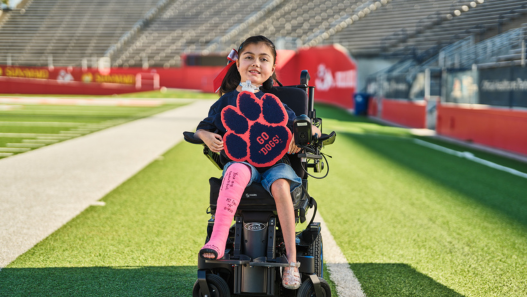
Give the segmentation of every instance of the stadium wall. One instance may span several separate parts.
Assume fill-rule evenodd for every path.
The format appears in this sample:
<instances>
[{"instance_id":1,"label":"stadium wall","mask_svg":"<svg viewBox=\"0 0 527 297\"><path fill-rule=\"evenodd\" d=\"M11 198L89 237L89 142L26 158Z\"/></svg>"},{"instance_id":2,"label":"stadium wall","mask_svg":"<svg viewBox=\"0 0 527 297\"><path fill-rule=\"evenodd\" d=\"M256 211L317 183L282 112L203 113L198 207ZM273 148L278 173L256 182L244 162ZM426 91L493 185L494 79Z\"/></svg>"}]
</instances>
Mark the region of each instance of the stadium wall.
<instances>
[{"instance_id":1,"label":"stadium wall","mask_svg":"<svg viewBox=\"0 0 527 297\"><path fill-rule=\"evenodd\" d=\"M151 81L152 75L159 75L159 87L193 89L213 93L213 80L224 67L185 66L180 68L113 68L101 70L66 67L34 67L0 66L0 79L27 79L25 84L14 83L9 87L5 87L6 83L0 85L0 93L37 94L85 94L89 95L116 94L151 90L155 89ZM277 54L277 65L276 70L279 80L285 85L299 85L300 74L302 70L307 69L311 77L310 85L316 86L315 101L336 105L343 108L352 109L354 104L352 98L356 88L357 74L355 61L351 58L345 49L337 45L331 45L297 50L279 50ZM135 88L138 75L151 78L141 83L141 88ZM106 89L103 84L122 84L123 88L117 88ZM43 82L49 82L50 86L46 88ZM70 82L75 83L69 86ZM95 90L100 88L105 90Z\"/></svg>"},{"instance_id":2,"label":"stadium wall","mask_svg":"<svg viewBox=\"0 0 527 297\"><path fill-rule=\"evenodd\" d=\"M436 130L438 134L456 139L485 145L496 148L527 155L527 133L523 130L527 125L527 111L480 107L476 105L468 106L458 106L443 104L438 104L438 114Z\"/></svg>"},{"instance_id":3,"label":"stadium wall","mask_svg":"<svg viewBox=\"0 0 527 297\"><path fill-rule=\"evenodd\" d=\"M382 119L399 124L405 126L415 128L426 128L426 118L427 114L426 109L426 101L393 100L387 99L382 99L382 108L381 115Z\"/></svg>"}]
</instances>

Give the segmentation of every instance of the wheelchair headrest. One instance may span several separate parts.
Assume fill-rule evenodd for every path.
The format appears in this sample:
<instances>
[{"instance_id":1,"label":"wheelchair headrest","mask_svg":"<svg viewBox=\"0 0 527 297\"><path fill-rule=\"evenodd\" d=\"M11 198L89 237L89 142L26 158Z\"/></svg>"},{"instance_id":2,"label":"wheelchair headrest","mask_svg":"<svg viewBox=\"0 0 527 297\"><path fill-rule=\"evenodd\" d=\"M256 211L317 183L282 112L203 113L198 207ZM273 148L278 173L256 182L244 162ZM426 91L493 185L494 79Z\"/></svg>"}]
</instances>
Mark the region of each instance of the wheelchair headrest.
<instances>
[{"instance_id":1,"label":"wheelchair headrest","mask_svg":"<svg viewBox=\"0 0 527 297\"><path fill-rule=\"evenodd\" d=\"M308 113L308 100L307 93L303 90L299 88L295 87L289 87L286 86L282 87L274 87L270 89L264 90L264 92L273 94L279 98L282 102L290 107L295 113L297 115L305 114L306 116Z\"/></svg>"}]
</instances>

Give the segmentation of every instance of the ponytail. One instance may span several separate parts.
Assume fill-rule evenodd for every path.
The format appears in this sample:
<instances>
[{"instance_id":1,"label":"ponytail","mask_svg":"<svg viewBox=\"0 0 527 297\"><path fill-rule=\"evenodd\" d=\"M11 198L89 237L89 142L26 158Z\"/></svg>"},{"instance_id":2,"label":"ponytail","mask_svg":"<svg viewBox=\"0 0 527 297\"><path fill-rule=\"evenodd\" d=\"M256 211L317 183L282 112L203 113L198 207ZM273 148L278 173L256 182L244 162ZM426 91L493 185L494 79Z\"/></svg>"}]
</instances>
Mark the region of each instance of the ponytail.
<instances>
[{"instance_id":1,"label":"ponytail","mask_svg":"<svg viewBox=\"0 0 527 297\"><path fill-rule=\"evenodd\" d=\"M232 91L236 89L241 81L241 77L235 62L233 62L223 80L219 90L218 92L220 97L224 95L224 94Z\"/></svg>"}]
</instances>

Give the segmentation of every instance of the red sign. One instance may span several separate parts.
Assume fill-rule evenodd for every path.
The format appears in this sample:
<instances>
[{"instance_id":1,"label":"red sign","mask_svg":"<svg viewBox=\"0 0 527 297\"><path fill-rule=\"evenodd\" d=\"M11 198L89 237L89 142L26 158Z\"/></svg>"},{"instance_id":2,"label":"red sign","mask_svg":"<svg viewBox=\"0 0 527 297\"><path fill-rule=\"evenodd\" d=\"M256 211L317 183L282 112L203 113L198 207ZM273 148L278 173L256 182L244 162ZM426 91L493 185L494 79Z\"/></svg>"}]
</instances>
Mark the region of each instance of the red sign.
<instances>
[{"instance_id":1,"label":"red sign","mask_svg":"<svg viewBox=\"0 0 527 297\"><path fill-rule=\"evenodd\" d=\"M315 86L315 101L333 104L348 109L353 108L353 95L356 89L357 73L356 63L350 56L345 49L337 45L329 45L304 49L300 49L295 56L290 58L282 64L279 58L277 61L277 72L279 80L285 85L295 85L299 83L300 75L300 71L307 69L311 78L310 85ZM281 50L277 55L280 56Z\"/></svg>"}]
</instances>

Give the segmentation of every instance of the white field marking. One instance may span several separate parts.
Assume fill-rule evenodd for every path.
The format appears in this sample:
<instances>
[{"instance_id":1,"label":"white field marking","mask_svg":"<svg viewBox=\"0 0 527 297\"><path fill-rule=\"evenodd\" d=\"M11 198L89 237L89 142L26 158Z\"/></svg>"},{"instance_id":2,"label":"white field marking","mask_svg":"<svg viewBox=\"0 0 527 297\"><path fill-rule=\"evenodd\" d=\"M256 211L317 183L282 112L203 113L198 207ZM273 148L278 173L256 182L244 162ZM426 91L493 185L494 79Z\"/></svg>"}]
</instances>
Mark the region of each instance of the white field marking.
<instances>
[{"instance_id":1,"label":"white field marking","mask_svg":"<svg viewBox=\"0 0 527 297\"><path fill-rule=\"evenodd\" d=\"M62 105L85 106L127 106L150 107L155 107L164 104L163 100L140 100L118 99L79 99L57 98L28 98L6 97L0 97L0 103L19 104L52 105Z\"/></svg>"},{"instance_id":2,"label":"white field marking","mask_svg":"<svg viewBox=\"0 0 527 297\"><path fill-rule=\"evenodd\" d=\"M27 148L39 148L43 146L45 146L45 144L33 143L8 143L7 142L6 147L10 147Z\"/></svg>"},{"instance_id":3,"label":"white field marking","mask_svg":"<svg viewBox=\"0 0 527 297\"><path fill-rule=\"evenodd\" d=\"M37 143L48 144L52 144L58 142L59 142L59 140L47 139L24 139L23 138L22 143Z\"/></svg>"},{"instance_id":4,"label":"white field marking","mask_svg":"<svg viewBox=\"0 0 527 297\"><path fill-rule=\"evenodd\" d=\"M4 137L5 138L30 138L45 137L58 136L56 137L62 136L66 137L66 135L55 134L43 133L0 133L0 138ZM68 137L70 136L69 134Z\"/></svg>"},{"instance_id":5,"label":"white field marking","mask_svg":"<svg viewBox=\"0 0 527 297\"><path fill-rule=\"evenodd\" d=\"M417 139L414 139L414 143L443 152L449 154L475 162L495 169L510 173L511 174L525 178L527 178L527 174L511 168L494 163L474 156L471 152L461 152L450 149L434 144Z\"/></svg>"},{"instance_id":6,"label":"white field marking","mask_svg":"<svg viewBox=\"0 0 527 297\"><path fill-rule=\"evenodd\" d=\"M0 157L8 157L14 154L12 153L0 153Z\"/></svg>"},{"instance_id":7,"label":"white field marking","mask_svg":"<svg viewBox=\"0 0 527 297\"><path fill-rule=\"evenodd\" d=\"M78 136L82 135L80 134L76 131L61 131L58 133L63 135L66 134L72 136Z\"/></svg>"},{"instance_id":8,"label":"white field marking","mask_svg":"<svg viewBox=\"0 0 527 297\"><path fill-rule=\"evenodd\" d=\"M57 140L65 140L71 138L69 135L57 135L55 136L42 136L36 137L36 139L40 139Z\"/></svg>"},{"instance_id":9,"label":"white field marking","mask_svg":"<svg viewBox=\"0 0 527 297\"><path fill-rule=\"evenodd\" d=\"M323 255L327 268L330 273L331 280L336 284L337 294L340 297L364 297L366 296L361 287L360 283L352 271L346 258L336 243L319 212L317 211L315 221L321 222L321 230L323 238L323 247L324 255Z\"/></svg>"},{"instance_id":10,"label":"white field marking","mask_svg":"<svg viewBox=\"0 0 527 297\"><path fill-rule=\"evenodd\" d=\"M90 205L95 206L104 206L107 204L103 201L92 201L94 202L90 203Z\"/></svg>"},{"instance_id":11,"label":"white field marking","mask_svg":"<svg viewBox=\"0 0 527 297\"><path fill-rule=\"evenodd\" d=\"M36 126L57 127L76 127L81 125L84 123L63 122L18 122L4 121L0 121L0 126Z\"/></svg>"},{"instance_id":12,"label":"white field marking","mask_svg":"<svg viewBox=\"0 0 527 297\"><path fill-rule=\"evenodd\" d=\"M0 152L5 153L15 153L26 152L30 150L30 148L22 148L4 147L0 147Z\"/></svg>"},{"instance_id":13,"label":"white field marking","mask_svg":"<svg viewBox=\"0 0 527 297\"><path fill-rule=\"evenodd\" d=\"M24 106L18 105L0 105L0 111L6 111L18 109L22 108Z\"/></svg>"}]
</instances>

